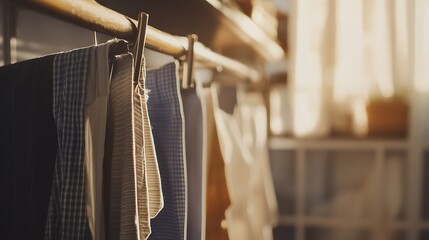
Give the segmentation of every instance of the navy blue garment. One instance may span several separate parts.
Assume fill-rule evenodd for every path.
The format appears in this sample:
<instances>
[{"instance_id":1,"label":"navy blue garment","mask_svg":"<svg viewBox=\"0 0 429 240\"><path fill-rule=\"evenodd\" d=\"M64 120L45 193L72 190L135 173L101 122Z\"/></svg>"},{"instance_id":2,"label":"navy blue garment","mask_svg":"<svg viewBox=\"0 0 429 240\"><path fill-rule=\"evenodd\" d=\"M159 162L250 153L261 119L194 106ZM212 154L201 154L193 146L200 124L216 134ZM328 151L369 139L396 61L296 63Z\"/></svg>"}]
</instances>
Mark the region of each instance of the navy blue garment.
<instances>
[{"instance_id":1,"label":"navy blue garment","mask_svg":"<svg viewBox=\"0 0 429 240\"><path fill-rule=\"evenodd\" d=\"M164 199L164 207L156 217L151 220L151 225L152 233L148 239L185 239L186 217L186 189L184 148L183 141L184 135L183 116L183 112L181 104L179 85L176 74L176 63L169 63L161 68L147 72L146 86L149 91L149 97L147 103L149 116L153 129L153 135L160 173L162 188Z\"/></svg>"},{"instance_id":2,"label":"navy blue garment","mask_svg":"<svg viewBox=\"0 0 429 240\"><path fill-rule=\"evenodd\" d=\"M53 85L52 77L54 56L53 55L5 66L0 68L0 239L43 239L44 237L48 206L52 186L54 165L57 151L57 134L53 114L53 105L52 101Z\"/></svg>"},{"instance_id":3,"label":"navy blue garment","mask_svg":"<svg viewBox=\"0 0 429 240\"><path fill-rule=\"evenodd\" d=\"M181 90L185 120L185 138L186 154L187 176L188 204L187 225L187 240L199 240L203 239L202 234L202 225L205 220L203 219L203 193L203 146L204 142L203 135L203 115L201 103L195 88Z\"/></svg>"}]
</instances>

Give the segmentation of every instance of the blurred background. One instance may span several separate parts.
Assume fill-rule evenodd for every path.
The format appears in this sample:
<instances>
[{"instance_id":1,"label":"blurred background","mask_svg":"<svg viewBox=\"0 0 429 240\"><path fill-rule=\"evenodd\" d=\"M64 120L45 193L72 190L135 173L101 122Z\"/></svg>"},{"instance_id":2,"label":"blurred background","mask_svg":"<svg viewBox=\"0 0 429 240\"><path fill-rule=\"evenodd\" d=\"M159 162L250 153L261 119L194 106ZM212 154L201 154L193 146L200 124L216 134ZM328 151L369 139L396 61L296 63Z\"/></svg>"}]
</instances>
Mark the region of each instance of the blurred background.
<instances>
[{"instance_id":1,"label":"blurred background","mask_svg":"<svg viewBox=\"0 0 429 240\"><path fill-rule=\"evenodd\" d=\"M163 31L176 35L197 34L200 42L217 52L242 62L260 72L264 78L262 83L250 89L263 92L268 114L268 147L275 191L277 198L279 219L273 233L274 239L309 240L429 240L429 0L155 0L124 0L120 1L100 0L101 4L133 18L141 11L149 13L149 24ZM94 44L94 33L90 31L34 11L8 1L2 1L0 5L0 26L1 38L0 65L29 59L51 53ZM108 36L98 34L98 41L108 40Z\"/></svg>"}]
</instances>

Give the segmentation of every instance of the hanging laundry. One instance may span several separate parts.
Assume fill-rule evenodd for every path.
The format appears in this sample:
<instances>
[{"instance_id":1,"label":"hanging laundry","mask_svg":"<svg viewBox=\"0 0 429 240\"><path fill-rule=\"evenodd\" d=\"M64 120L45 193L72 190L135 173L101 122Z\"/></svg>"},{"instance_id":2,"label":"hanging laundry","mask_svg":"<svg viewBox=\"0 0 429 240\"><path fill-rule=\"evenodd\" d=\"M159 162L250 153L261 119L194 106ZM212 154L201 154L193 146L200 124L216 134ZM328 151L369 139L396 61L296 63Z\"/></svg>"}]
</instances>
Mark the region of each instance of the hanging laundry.
<instances>
[{"instance_id":1,"label":"hanging laundry","mask_svg":"<svg viewBox=\"0 0 429 240\"><path fill-rule=\"evenodd\" d=\"M106 153L104 169L105 176L104 181L106 208L106 219L107 239L147 239L151 233L150 220L158 215L164 204L158 166L151 129L151 125L148 117L146 101L147 95L145 88L145 80L146 74L144 58L141 67L134 71L141 71L138 83L132 81L134 63L131 54L118 56L113 64L112 83L109 99L108 122L106 142Z\"/></svg>"},{"instance_id":2,"label":"hanging laundry","mask_svg":"<svg viewBox=\"0 0 429 240\"><path fill-rule=\"evenodd\" d=\"M140 239L147 239L151 233L150 220L158 215L163 206L163 196L161 188L160 175L157 162L154 146L150 123L147 111L147 91L145 88L146 71L145 66L145 60L143 57L140 68L135 71L140 71L138 82L134 84L133 100L134 112L133 111L134 116L133 120L134 124L133 131L134 129L135 153L136 158L137 188L138 218L139 225Z\"/></svg>"},{"instance_id":3,"label":"hanging laundry","mask_svg":"<svg viewBox=\"0 0 429 240\"><path fill-rule=\"evenodd\" d=\"M0 177L0 223L0 239L43 239L45 232L47 213L53 178L53 171L58 147L57 140L57 132L53 115L53 62L56 55L52 55L5 66L0 68Z\"/></svg>"},{"instance_id":4,"label":"hanging laundry","mask_svg":"<svg viewBox=\"0 0 429 240\"><path fill-rule=\"evenodd\" d=\"M209 86L213 79L213 71L210 69L195 69L194 73L195 77L195 89L182 90L182 97L185 111L187 164L188 168L188 204L193 207L188 209L188 239L228 239L227 233L226 229L222 227L222 222L225 218L224 212L230 204L229 197L226 186L225 179L223 161L220 151L214 120L211 92Z\"/></svg>"},{"instance_id":5,"label":"hanging laundry","mask_svg":"<svg viewBox=\"0 0 429 240\"><path fill-rule=\"evenodd\" d=\"M139 75L138 82L134 82L133 101L133 112L135 151L136 160L135 165L137 176L137 197L139 233L139 239L147 239L151 233L150 221L160 212L163 207L163 196L161 186L159 169L158 167L151 127L147 110L147 103L148 95L145 87L146 73L145 59L142 57L141 65L134 71L140 71Z\"/></svg>"},{"instance_id":6,"label":"hanging laundry","mask_svg":"<svg viewBox=\"0 0 429 240\"><path fill-rule=\"evenodd\" d=\"M277 223L277 215L278 209L269 162L267 140L267 114L263 98L260 93L250 93L240 88L226 88L216 85L212 85L213 100L215 107L215 116L222 152L225 162L225 172L229 193L231 197L231 204L226 212L226 220L230 239L248 239L269 240L273 239L272 230ZM225 95L231 101L225 102Z\"/></svg>"},{"instance_id":7,"label":"hanging laundry","mask_svg":"<svg viewBox=\"0 0 429 240\"><path fill-rule=\"evenodd\" d=\"M85 143L84 122L84 110L85 82L87 74L90 48L84 48L58 54L54 59L53 86L53 110L55 122L57 129L59 147L55 164L54 179L49 208L45 239L82 239L86 238L89 232L86 211L84 180L85 176L84 169L84 147Z\"/></svg>"},{"instance_id":8,"label":"hanging laundry","mask_svg":"<svg viewBox=\"0 0 429 240\"><path fill-rule=\"evenodd\" d=\"M137 193L137 175L135 149L135 135L133 123L133 100L134 86L132 81L133 69L133 63L131 54L125 54L116 57L113 66L111 89L109 97L109 107L107 119L106 142L105 150L104 175L105 210L106 228L106 239L137 239L139 232L138 212Z\"/></svg>"},{"instance_id":9,"label":"hanging laundry","mask_svg":"<svg viewBox=\"0 0 429 240\"><path fill-rule=\"evenodd\" d=\"M186 223L187 207L186 202L187 200L184 139L183 110L177 78L177 72L178 68L176 62L172 62L156 70L147 71L146 86L149 91L148 108L149 117L153 128L153 135L158 161L164 198L164 209L151 221L152 233L149 239L186 239Z\"/></svg>"},{"instance_id":10,"label":"hanging laundry","mask_svg":"<svg viewBox=\"0 0 429 240\"><path fill-rule=\"evenodd\" d=\"M187 203L189 207L187 215L188 219L187 223L187 240L202 240L202 220L203 178L203 144L206 144L203 140L203 119L201 106L201 102L198 96L195 88L181 89L181 96L182 98L184 111L186 156L188 199Z\"/></svg>"},{"instance_id":11,"label":"hanging laundry","mask_svg":"<svg viewBox=\"0 0 429 240\"><path fill-rule=\"evenodd\" d=\"M148 92L149 92L146 88L146 71L145 62L143 58L143 60L141 69L142 73L140 79L139 78L138 88L134 88L139 96L135 102L138 102L140 105L141 111L134 111L136 112L140 112L142 118L141 122L143 130L143 140L144 150L143 148L144 159L146 163L146 167L145 176L147 184L147 188L149 211L149 215L151 219L155 218L162 209L164 205L163 195L162 191L161 180L158 163L152 131L152 126L149 118L147 102L148 98Z\"/></svg>"},{"instance_id":12,"label":"hanging laundry","mask_svg":"<svg viewBox=\"0 0 429 240\"><path fill-rule=\"evenodd\" d=\"M229 239L239 240L240 239L246 240L257 239L253 232L248 211L251 185L249 180L250 176L250 168L251 160L245 153L241 144L240 131L238 123L232 114L224 111L221 107L228 107L230 111L234 105L234 101L231 101L226 105L219 100L224 98L222 91L216 83L212 87L212 92L216 125L218 133L221 150L225 165L225 175L229 193L231 200L231 204L225 212ZM236 96L228 94L230 100ZM235 94L234 90L229 92Z\"/></svg>"},{"instance_id":13,"label":"hanging laundry","mask_svg":"<svg viewBox=\"0 0 429 240\"><path fill-rule=\"evenodd\" d=\"M105 239L104 218L104 205L102 191L103 185L103 166L105 139L106 124L107 118L107 105L110 86L109 53L110 48L118 41L113 40L90 49L88 73L86 83L84 108L85 124L85 155L84 153L85 169L86 211L87 211L88 221L92 239L102 240Z\"/></svg>"},{"instance_id":14,"label":"hanging laundry","mask_svg":"<svg viewBox=\"0 0 429 240\"><path fill-rule=\"evenodd\" d=\"M225 219L225 212L231 203L227 187L225 175L225 167L221 152L214 116L213 104L212 99L212 95L210 87L203 87L199 92L203 103L202 108L206 123L204 131L206 132L207 148L204 155L207 159L206 182L205 186L206 190L205 197L205 203L206 207L205 214L206 218L205 223L205 236L207 240L225 240L229 239L228 236L227 229L222 226L222 223Z\"/></svg>"},{"instance_id":15,"label":"hanging laundry","mask_svg":"<svg viewBox=\"0 0 429 240\"><path fill-rule=\"evenodd\" d=\"M278 208L270 166L268 153L267 130L268 126L267 113L263 97L260 92L246 92L242 89L239 89L237 96L238 103L236 108L239 118L238 120L241 127L241 142L244 149L252 159L250 166L250 176L249 180L251 188L249 194L250 194L249 201L250 217L253 230L258 239L268 240L273 239L272 232L273 227L278 223Z\"/></svg>"},{"instance_id":16,"label":"hanging laundry","mask_svg":"<svg viewBox=\"0 0 429 240\"><path fill-rule=\"evenodd\" d=\"M134 151L135 160L136 182L136 186L137 190L136 194L137 204L137 214L138 234L140 239L145 239L151 234L150 227L149 204L148 187L146 175L146 162L144 156L144 151L143 120L141 104L141 99L144 94L144 89L139 85L141 79L138 79L139 82L133 84L133 122L134 126L133 126L135 146ZM139 71L139 69L135 69L135 71Z\"/></svg>"}]
</instances>

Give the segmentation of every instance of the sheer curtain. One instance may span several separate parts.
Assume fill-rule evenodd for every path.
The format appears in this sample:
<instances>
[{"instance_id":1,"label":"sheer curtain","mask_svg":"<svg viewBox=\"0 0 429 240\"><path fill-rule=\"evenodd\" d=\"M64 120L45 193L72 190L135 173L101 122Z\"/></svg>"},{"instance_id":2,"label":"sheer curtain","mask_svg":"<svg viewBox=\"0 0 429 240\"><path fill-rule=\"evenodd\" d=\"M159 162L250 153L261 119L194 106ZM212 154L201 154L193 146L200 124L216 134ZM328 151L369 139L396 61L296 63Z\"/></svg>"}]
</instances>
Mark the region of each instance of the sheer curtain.
<instances>
[{"instance_id":1,"label":"sheer curtain","mask_svg":"<svg viewBox=\"0 0 429 240\"><path fill-rule=\"evenodd\" d=\"M293 131L295 136L303 137L325 136L330 133L342 134L365 135L368 131L366 107L368 102L377 99L390 99L399 97L407 101L412 81L409 63L410 59L410 42L411 34L409 20L414 20L410 14L411 1L403 0L291 0L290 40L291 50L291 69L290 74L292 82L291 89L293 93ZM427 17L423 13L421 19L415 19L416 22L426 21L427 27ZM421 0L414 1L421 1L421 5L427 5L427 1ZM427 62L422 57L419 61ZM418 51L416 44L414 51Z\"/></svg>"},{"instance_id":2,"label":"sheer curtain","mask_svg":"<svg viewBox=\"0 0 429 240\"><path fill-rule=\"evenodd\" d=\"M411 23L410 25L412 29L408 30L413 37L410 40L410 50L412 54L410 58L410 67L412 74L411 90L413 94L411 99L414 108L412 111L411 134L417 141L426 143L429 142L429 15L427 14L429 11L429 1L425 0L413 0L411 4L410 14L413 16L409 18Z\"/></svg>"}]
</instances>

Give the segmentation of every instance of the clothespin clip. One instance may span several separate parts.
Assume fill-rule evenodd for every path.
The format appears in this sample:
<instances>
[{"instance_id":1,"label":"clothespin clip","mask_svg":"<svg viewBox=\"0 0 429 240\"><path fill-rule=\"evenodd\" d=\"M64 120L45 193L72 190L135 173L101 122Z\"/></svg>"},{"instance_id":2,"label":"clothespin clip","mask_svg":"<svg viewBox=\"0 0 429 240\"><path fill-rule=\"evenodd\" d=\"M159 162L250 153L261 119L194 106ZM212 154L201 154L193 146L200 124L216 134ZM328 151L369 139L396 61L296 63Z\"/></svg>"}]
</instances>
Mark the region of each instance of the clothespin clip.
<instances>
[{"instance_id":1,"label":"clothespin clip","mask_svg":"<svg viewBox=\"0 0 429 240\"><path fill-rule=\"evenodd\" d=\"M138 16L138 33L137 38L135 42L133 50L134 64L134 69L133 82L138 83L139 81L140 76L141 72L141 65L143 60L145 43L146 37L146 30L147 28L149 15L143 12L140 12Z\"/></svg>"},{"instance_id":2,"label":"clothespin clip","mask_svg":"<svg viewBox=\"0 0 429 240\"><path fill-rule=\"evenodd\" d=\"M183 62L182 73L182 87L183 89L187 89L194 86L193 70L194 56L194 44L197 40L197 38L198 38L196 34L191 34L187 36L188 38L188 47L185 61Z\"/></svg>"}]
</instances>

